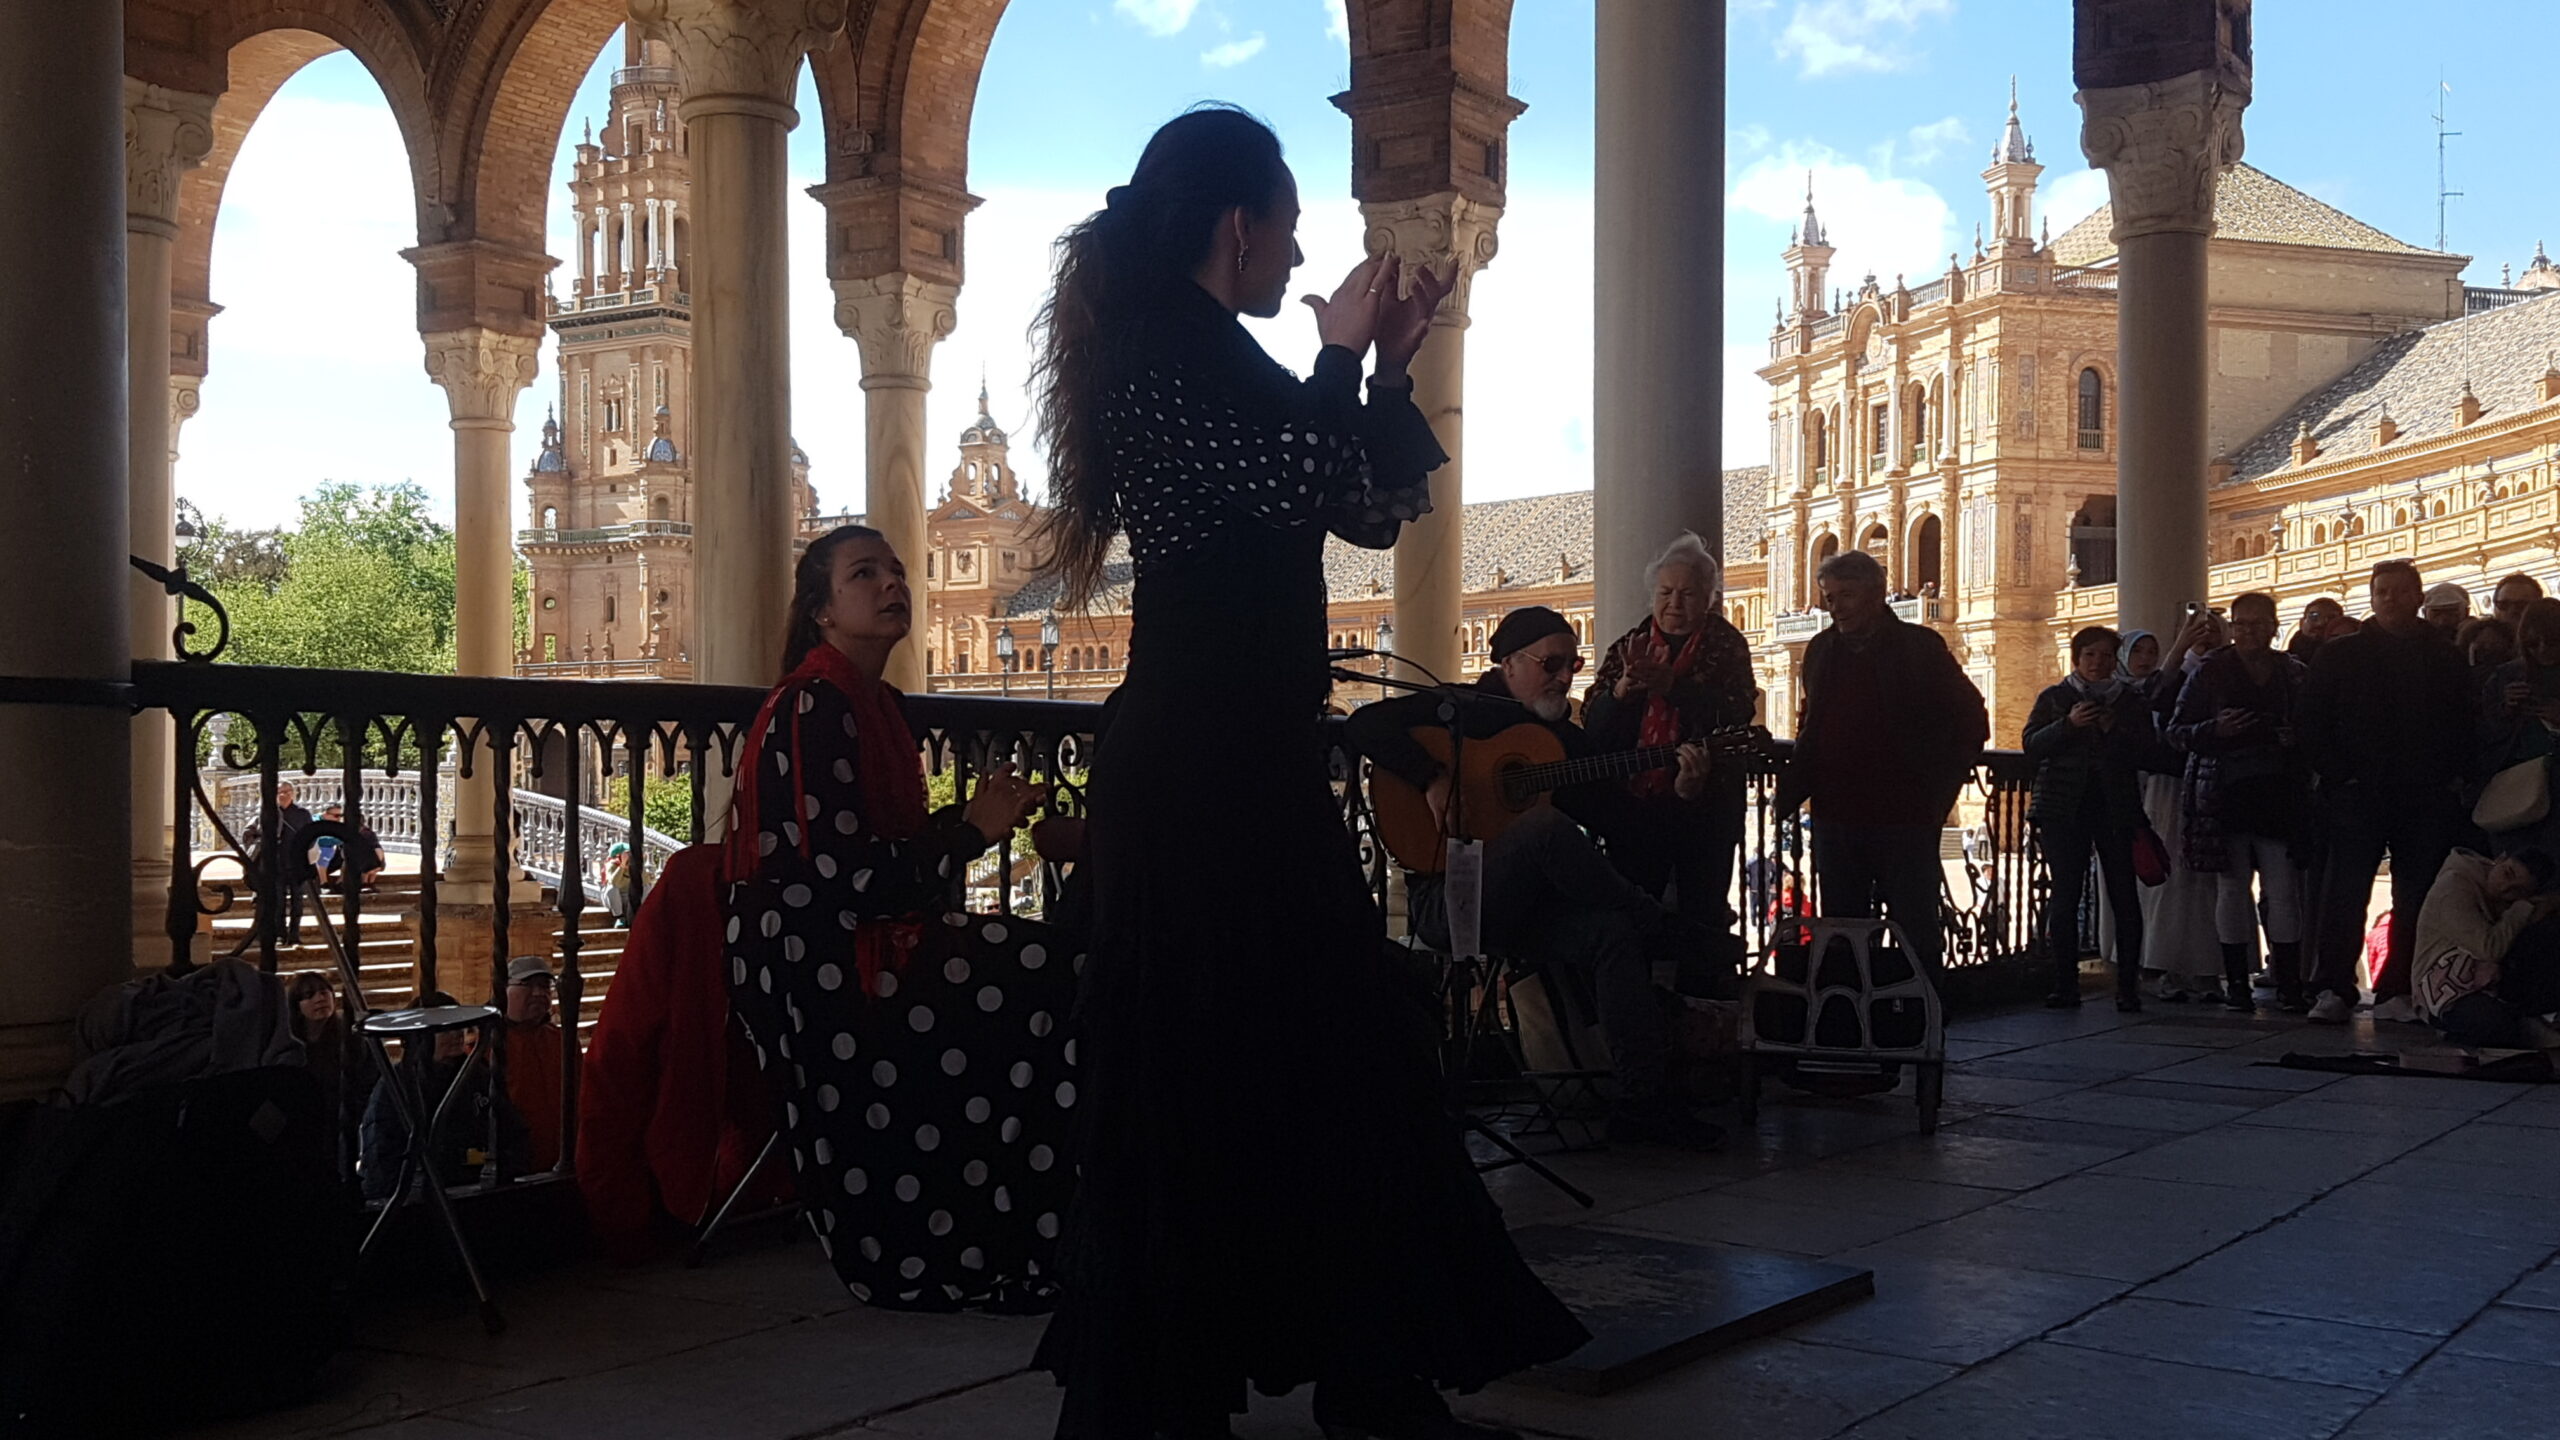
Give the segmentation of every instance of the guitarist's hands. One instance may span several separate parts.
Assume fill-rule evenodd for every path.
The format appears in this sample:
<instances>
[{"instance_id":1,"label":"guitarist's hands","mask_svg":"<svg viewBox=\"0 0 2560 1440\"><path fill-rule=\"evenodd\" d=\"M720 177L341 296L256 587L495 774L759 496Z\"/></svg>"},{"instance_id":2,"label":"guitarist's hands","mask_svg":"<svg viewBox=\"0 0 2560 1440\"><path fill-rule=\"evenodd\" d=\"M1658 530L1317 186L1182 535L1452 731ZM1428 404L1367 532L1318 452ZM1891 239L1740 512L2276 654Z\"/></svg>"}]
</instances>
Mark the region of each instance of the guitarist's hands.
<instances>
[{"instance_id":1,"label":"guitarist's hands","mask_svg":"<svg viewBox=\"0 0 2560 1440\"><path fill-rule=\"evenodd\" d=\"M1694 801L1705 793L1712 773L1713 755L1704 743L1692 741L1680 745L1678 752L1678 767L1674 782L1674 793L1682 801Z\"/></svg>"},{"instance_id":2,"label":"guitarist's hands","mask_svg":"<svg viewBox=\"0 0 2560 1440\"><path fill-rule=\"evenodd\" d=\"M1452 776L1444 770L1424 791L1424 797L1430 811L1436 833L1446 834L1447 829L1447 814L1452 784Z\"/></svg>"}]
</instances>

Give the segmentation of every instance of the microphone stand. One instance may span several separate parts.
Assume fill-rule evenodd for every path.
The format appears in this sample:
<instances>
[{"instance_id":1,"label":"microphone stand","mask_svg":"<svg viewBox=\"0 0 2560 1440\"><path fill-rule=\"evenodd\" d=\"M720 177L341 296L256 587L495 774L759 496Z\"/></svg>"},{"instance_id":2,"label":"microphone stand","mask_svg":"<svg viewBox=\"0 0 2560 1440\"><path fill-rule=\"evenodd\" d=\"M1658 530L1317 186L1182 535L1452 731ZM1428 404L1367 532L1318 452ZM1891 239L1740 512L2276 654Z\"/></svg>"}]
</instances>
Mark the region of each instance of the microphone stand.
<instances>
[{"instance_id":1,"label":"microphone stand","mask_svg":"<svg viewBox=\"0 0 2560 1440\"><path fill-rule=\"evenodd\" d=\"M1502 1151L1507 1158L1478 1164L1479 1174L1515 1165L1524 1167L1583 1208L1594 1208L1595 1200L1469 1108L1465 1102L1473 1044L1487 1014L1495 1010L1498 969L1484 954L1452 954L1443 969L1443 1008L1464 1028L1453 1059L1444 1051L1445 1106L1462 1127ZM1449 735L1448 771L1451 781L1441 828L1445 857L1448 843L1463 840L1464 787L1460 782L1466 737L1462 714L1469 705L1501 705L1528 717L1528 709L1514 698L1485 693L1432 676L1425 682L1383 674L1369 675L1335 664L1328 669L1337 681L1380 686L1439 697L1437 716ZM1481 1006L1469 1004L1465 996L1471 988L1482 991ZM1351 658L1336 650L1328 658ZM1474 932L1481 946L1480 921ZM1481 884L1476 898L1481 915Z\"/></svg>"}]
</instances>

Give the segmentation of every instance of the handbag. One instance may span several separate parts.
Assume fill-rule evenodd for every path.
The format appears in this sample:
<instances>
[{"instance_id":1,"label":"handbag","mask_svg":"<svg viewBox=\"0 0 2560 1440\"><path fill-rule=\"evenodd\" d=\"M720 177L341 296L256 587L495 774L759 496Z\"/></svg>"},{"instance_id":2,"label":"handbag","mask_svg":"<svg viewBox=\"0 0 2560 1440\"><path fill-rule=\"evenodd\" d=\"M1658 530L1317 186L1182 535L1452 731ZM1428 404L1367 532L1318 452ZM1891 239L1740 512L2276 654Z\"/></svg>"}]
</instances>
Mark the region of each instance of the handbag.
<instances>
[{"instance_id":1,"label":"handbag","mask_svg":"<svg viewBox=\"0 0 2560 1440\"><path fill-rule=\"evenodd\" d=\"M2139 883L2147 887L2157 887L2165 884L2170 875L2171 863L2165 843L2153 827L2146 823L2137 826L2132 837L2130 850L2133 871Z\"/></svg>"},{"instance_id":2,"label":"handbag","mask_svg":"<svg viewBox=\"0 0 2560 1440\"><path fill-rule=\"evenodd\" d=\"M2488 782L2472 810L2473 824L2492 834L2506 833L2530 827L2544 820L2550 813L2551 803L2548 756L2537 756L2502 767Z\"/></svg>"}]
</instances>

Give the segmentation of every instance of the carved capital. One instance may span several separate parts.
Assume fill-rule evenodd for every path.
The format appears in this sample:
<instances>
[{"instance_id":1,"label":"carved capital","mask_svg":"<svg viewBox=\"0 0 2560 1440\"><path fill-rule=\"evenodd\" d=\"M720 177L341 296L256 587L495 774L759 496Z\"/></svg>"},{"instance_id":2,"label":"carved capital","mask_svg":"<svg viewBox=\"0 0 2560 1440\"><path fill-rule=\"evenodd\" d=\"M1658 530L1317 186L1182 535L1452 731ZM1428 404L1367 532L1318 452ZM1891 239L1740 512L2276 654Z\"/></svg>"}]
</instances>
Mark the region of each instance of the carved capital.
<instances>
[{"instance_id":1,"label":"carved capital","mask_svg":"<svg viewBox=\"0 0 2560 1440\"><path fill-rule=\"evenodd\" d=\"M184 423L199 412L201 404L200 389L203 377L173 374L170 379L170 424L169 429L173 450L179 432Z\"/></svg>"},{"instance_id":2,"label":"carved capital","mask_svg":"<svg viewBox=\"0 0 2560 1440\"><path fill-rule=\"evenodd\" d=\"M2118 243L2137 236L2160 233L2211 233L2214 226L2214 198L2220 174L2241 159L2244 143L2241 117L2251 95L2245 80L2210 72L2198 72L2155 83L2081 91L2076 97L2083 111L2082 147L2089 164L2107 173L2113 212L2112 238Z\"/></svg>"},{"instance_id":3,"label":"carved capital","mask_svg":"<svg viewBox=\"0 0 2560 1440\"><path fill-rule=\"evenodd\" d=\"M928 376L933 346L955 330L957 286L917 278L904 273L867 278L834 280L837 325L859 346L865 384L892 377L922 379Z\"/></svg>"},{"instance_id":4,"label":"carved capital","mask_svg":"<svg viewBox=\"0 0 2560 1440\"><path fill-rule=\"evenodd\" d=\"M180 179L186 171L203 162L213 150L212 110L215 97L172 90L125 77L124 84L124 116L128 229L165 238L175 238Z\"/></svg>"},{"instance_id":5,"label":"carved capital","mask_svg":"<svg viewBox=\"0 0 2560 1440\"><path fill-rule=\"evenodd\" d=\"M848 0L631 0L630 17L642 36L667 42L673 51L687 118L706 113L765 113L789 123L802 56L831 44L845 26Z\"/></svg>"},{"instance_id":6,"label":"carved capital","mask_svg":"<svg viewBox=\"0 0 2560 1440\"><path fill-rule=\"evenodd\" d=\"M537 377L539 338L479 328L425 334L426 366L429 377L446 391L454 422L510 425L516 398Z\"/></svg>"},{"instance_id":7,"label":"carved capital","mask_svg":"<svg viewBox=\"0 0 2560 1440\"><path fill-rule=\"evenodd\" d=\"M1409 267L1424 267L1443 277L1453 274L1455 282L1441 309L1439 323L1465 324L1469 314L1472 281L1477 271L1492 262L1498 250L1497 229L1503 208L1449 191L1412 200L1364 203L1361 208L1367 229L1365 248L1370 255L1395 254Z\"/></svg>"}]
</instances>

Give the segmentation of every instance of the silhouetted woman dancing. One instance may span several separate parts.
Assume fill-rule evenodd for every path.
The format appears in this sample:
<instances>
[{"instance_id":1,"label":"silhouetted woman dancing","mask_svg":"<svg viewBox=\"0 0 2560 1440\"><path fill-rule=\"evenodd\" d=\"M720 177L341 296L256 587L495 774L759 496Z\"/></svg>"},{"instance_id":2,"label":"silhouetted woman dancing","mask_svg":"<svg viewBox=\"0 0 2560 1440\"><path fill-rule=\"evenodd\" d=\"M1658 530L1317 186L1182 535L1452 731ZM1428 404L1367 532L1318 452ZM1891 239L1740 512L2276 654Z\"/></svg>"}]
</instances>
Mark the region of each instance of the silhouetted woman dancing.
<instances>
[{"instance_id":1,"label":"silhouetted woman dancing","mask_svg":"<svg viewBox=\"0 0 2560 1440\"><path fill-rule=\"evenodd\" d=\"M1064 1295L1036 1360L1066 1386L1060 1440L1224 1436L1250 1385L1272 1394L1314 1381L1316 1415L1331 1437L1487 1437L1501 1433L1455 1422L1440 1396L1573 1351L1586 1333L1523 1266L1443 1107L1420 988L1384 957L1385 933L1332 793L1315 721L1328 690L1322 550L1327 532L1376 549L1427 507L1427 473L1446 459L1412 402L1406 371L1447 284L1383 261L1361 265L1328 300L1309 299L1324 346L1304 383L1267 358L1236 317L1277 315L1295 264L1299 196L1273 133L1232 109L1202 109L1173 120L1151 139L1130 182L1062 240L1037 363L1040 415L1051 451L1050 562L1075 602L1096 591L1113 537L1126 532L1135 570L1130 666L1091 774L1094 931L1079 1004L1081 1181L1059 1257ZM1363 405L1360 365L1374 338L1379 358Z\"/></svg>"}]
</instances>

